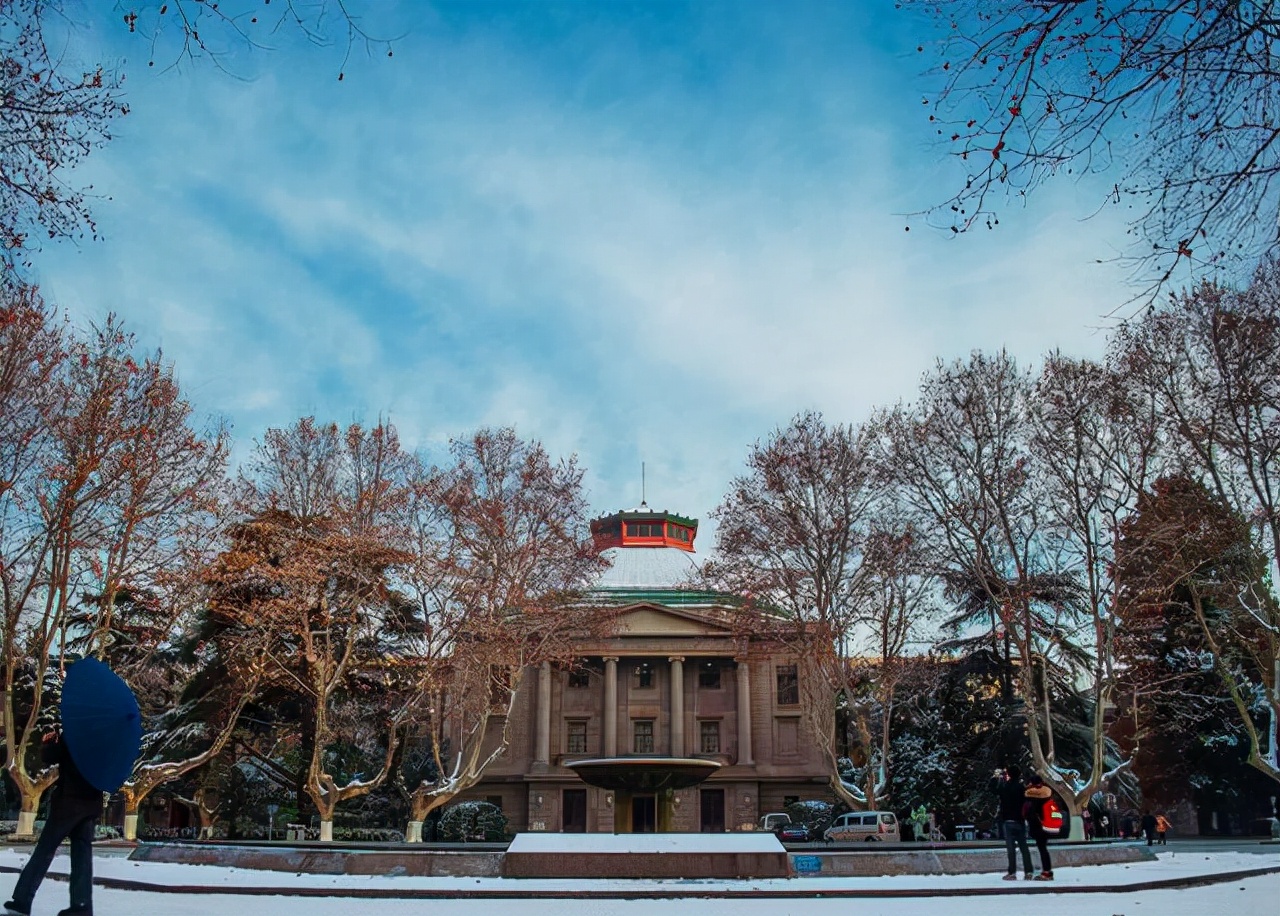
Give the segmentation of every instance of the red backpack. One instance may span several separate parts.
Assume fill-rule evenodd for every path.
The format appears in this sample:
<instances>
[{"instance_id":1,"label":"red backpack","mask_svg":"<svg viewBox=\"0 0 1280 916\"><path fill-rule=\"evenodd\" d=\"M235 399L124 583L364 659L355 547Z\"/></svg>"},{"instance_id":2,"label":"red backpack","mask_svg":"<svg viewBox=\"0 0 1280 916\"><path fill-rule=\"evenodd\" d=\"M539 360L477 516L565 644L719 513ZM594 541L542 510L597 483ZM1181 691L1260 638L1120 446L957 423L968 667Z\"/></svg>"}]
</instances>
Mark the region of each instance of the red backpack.
<instances>
[{"instance_id":1,"label":"red backpack","mask_svg":"<svg viewBox=\"0 0 1280 916\"><path fill-rule=\"evenodd\" d=\"M1061 832L1065 823L1065 818L1063 812L1052 797L1043 800L1040 811L1040 821L1043 831L1050 835L1056 835Z\"/></svg>"}]
</instances>

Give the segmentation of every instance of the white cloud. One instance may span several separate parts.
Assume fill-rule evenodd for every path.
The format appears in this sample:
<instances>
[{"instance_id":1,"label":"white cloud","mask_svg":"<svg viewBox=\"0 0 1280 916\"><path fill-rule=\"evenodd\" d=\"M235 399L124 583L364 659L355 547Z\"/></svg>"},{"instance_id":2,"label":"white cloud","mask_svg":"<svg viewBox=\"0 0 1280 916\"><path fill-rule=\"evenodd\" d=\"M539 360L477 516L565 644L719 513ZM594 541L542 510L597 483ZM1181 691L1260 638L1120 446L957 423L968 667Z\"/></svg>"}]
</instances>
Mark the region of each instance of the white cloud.
<instances>
[{"instance_id":1,"label":"white cloud","mask_svg":"<svg viewBox=\"0 0 1280 916\"><path fill-rule=\"evenodd\" d=\"M85 315L114 307L173 359L201 407L233 416L241 441L310 411L342 422L390 414L408 443L434 446L480 425L512 425L558 452L581 452L599 510L639 502L639 461L648 462L653 499L673 510L703 515L715 505L751 444L798 410L815 407L837 420L860 420L873 406L906 397L935 359L1003 345L1028 360L1054 346L1092 354L1102 346L1091 327L1127 294L1112 270L1091 264L1113 222L1076 223L1071 189L1053 189L994 232L951 241L895 214L920 206L943 171L918 153L913 128L854 83L814 85L815 121L791 125L783 108L723 112L675 80L655 79L634 97L601 106L564 98L534 61L484 36L426 44L358 86L339 87L284 68L252 83L178 78L146 84L127 136L97 158L94 177L115 199L99 209L109 240L80 252L51 251L45 280L58 301ZM858 123L824 123L856 114Z\"/></svg>"}]
</instances>

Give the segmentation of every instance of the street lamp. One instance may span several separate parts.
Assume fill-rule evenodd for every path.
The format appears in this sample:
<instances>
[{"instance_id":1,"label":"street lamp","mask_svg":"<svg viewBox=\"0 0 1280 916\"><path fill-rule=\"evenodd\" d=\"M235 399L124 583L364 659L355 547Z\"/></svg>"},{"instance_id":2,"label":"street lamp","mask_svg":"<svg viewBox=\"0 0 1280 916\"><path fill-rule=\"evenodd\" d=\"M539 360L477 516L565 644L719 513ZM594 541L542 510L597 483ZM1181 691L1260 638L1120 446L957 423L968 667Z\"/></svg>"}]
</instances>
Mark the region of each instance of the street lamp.
<instances>
[{"instance_id":1,"label":"street lamp","mask_svg":"<svg viewBox=\"0 0 1280 916\"><path fill-rule=\"evenodd\" d=\"M266 806L269 816L269 820L268 841L272 841L274 837L274 817L280 807L274 803L270 803Z\"/></svg>"}]
</instances>

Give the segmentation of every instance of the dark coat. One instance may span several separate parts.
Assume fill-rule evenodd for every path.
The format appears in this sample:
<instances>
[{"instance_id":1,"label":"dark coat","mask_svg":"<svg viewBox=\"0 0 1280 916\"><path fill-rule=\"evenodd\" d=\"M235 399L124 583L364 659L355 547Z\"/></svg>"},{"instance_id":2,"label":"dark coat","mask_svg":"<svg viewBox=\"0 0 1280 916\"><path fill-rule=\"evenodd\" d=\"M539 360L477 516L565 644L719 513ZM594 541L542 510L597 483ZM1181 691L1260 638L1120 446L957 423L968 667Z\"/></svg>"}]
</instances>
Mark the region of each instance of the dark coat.
<instances>
[{"instance_id":1,"label":"dark coat","mask_svg":"<svg viewBox=\"0 0 1280 916\"><path fill-rule=\"evenodd\" d=\"M103 793L88 782L77 767L63 738L60 734L57 739L43 745L42 757L46 764L58 764L59 774L51 796L51 813L76 816L100 815L103 804Z\"/></svg>"},{"instance_id":2,"label":"dark coat","mask_svg":"<svg viewBox=\"0 0 1280 916\"><path fill-rule=\"evenodd\" d=\"M999 799L999 820L1004 821L1022 822L1025 787L1020 779L1009 779L997 778L992 780L991 787Z\"/></svg>"}]
</instances>

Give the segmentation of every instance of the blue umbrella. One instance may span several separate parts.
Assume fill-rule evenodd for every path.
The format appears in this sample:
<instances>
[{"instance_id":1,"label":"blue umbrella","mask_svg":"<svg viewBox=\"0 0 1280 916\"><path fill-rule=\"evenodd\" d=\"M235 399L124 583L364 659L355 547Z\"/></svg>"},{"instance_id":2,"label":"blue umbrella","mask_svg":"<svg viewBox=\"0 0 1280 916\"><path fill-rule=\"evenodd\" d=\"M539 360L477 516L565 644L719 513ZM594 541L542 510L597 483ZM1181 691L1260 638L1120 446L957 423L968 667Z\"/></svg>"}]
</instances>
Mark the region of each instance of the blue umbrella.
<instances>
[{"instance_id":1,"label":"blue umbrella","mask_svg":"<svg viewBox=\"0 0 1280 916\"><path fill-rule=\"evenodd\" d=\"M128 685L104 664L93 658L84 658L68 667L62 692L61 715L63 734L73 761L90 784L105 792L114 792L124 783L131 773L139 752L142 734L141 719L137 701Z\"/></svg>"}]
</instances>

